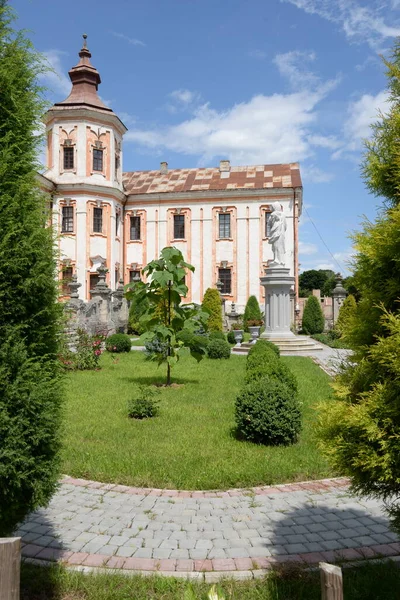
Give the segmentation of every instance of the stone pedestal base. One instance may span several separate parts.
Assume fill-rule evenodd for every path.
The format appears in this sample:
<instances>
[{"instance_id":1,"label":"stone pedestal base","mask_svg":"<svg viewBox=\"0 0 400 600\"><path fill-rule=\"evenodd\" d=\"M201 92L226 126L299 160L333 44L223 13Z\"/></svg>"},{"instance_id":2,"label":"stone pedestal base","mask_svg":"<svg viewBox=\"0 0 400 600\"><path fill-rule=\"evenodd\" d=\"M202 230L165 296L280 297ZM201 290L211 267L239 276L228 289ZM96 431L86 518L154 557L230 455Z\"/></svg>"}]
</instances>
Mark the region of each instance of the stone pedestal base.
<instances>
[{"instance_id":1,"label":"stone pedestal base","mask_svg":"<svg viewBox=\"0 0 400 600\"><path fill-rule=\"evenodd\" d=\"M282 266L274 266L266 269L265 276L261 277L261 283L265 290L265 330L261 337L271 340L296 337L290 329L291 324L290 299L290 293L291 289L294 284L294 277L289 275L290 269Z\"/></svg>"},{"instance_id":2,"label":"stone pedestal base","mask_svg":"<svg viewBox=\"0 0 400 600\"><path fill-rule=\"evenodd\" d=\"M322 350L322 347L317 344L310 339L295 335L290 329L292 323L291 306L291 299L290 295L291 289L294 284L294 277L289 275L290 269L282 266L273 266L266 269L265 276L261 278L261 283L265 290L265 330L260 337L268 340L276 344L282 352L295 353L307 353L316 350Z\"/></svg>"}]
</instances>

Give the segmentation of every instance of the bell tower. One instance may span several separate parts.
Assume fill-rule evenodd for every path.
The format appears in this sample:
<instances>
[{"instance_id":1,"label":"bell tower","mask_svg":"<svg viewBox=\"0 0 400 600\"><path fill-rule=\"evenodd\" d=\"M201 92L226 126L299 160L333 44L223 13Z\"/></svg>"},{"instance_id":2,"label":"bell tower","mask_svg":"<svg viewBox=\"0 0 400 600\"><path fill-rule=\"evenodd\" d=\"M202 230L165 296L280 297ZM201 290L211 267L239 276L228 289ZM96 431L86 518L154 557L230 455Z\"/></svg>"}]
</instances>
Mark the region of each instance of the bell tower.
<instances>
[{"instance_id":1,"label":"bell tower","mask_svg":"<svg viewBox=\"0 0 400 600\"><path fill-rule=\"evenodd\" d=\"M66 269L69 276L76 275L80 284L80 297L85 300L90 299L90 291L97 282L97 267L101 264L107 268L107 282L111 289L116 289L122 271L123 245L122 221L124 197L122 179L122 138L127 129L110 107L106 106L98 94L98 87L101 82L100 74L91 63L91 54L87 46L87 36L83 34L83 45L79 53L79 63L68 71L72 86L69 96L65 100L55 103L44 117L47 140L47 169L44 175L56 185L56 192L53 198L53 224L60 232L60 278L64 279Z\"/></svg>"}]
</instances>

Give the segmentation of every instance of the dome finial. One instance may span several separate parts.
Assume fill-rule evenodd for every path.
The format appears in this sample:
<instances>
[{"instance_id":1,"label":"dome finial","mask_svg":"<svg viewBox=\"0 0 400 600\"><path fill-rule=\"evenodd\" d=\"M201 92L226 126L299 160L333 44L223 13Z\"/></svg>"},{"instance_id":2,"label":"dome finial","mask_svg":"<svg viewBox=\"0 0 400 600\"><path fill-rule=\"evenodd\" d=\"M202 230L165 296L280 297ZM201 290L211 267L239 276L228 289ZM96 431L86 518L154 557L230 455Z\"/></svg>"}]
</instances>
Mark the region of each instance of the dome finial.
<instances>
[{"instance_id":1,"label":"dome finial","mask_svg":"<svg viewBox=\"0 0 400 600\"><path fill-rule=\"evenodd\" d=\"M83 47L86 48L87 48L87 41L86 43L87 37L88 37L86 33L84 33L82 37L83 37L84 42L83 43Z\"/></svg>"}]
</instances>

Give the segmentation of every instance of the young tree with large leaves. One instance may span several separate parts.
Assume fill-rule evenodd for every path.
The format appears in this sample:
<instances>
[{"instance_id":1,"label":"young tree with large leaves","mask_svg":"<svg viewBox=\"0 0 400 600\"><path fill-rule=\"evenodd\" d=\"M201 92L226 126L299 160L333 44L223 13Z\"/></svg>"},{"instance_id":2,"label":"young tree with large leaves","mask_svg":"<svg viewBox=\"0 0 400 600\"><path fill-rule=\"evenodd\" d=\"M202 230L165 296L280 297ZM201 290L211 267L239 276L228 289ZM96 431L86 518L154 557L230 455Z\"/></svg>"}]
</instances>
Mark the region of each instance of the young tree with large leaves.
<instances>
[{"instance_id":1,"label":"young tree with large leaves","mask_svg":"<svg viewBox=\"0 0 400 600\"><path fill-rule=\"evenodd\" d=\"M338 470L351 477L353 489L362 494L373 496L385 502L396 528L400 531L400 300L400 74L400 42L395 45L391 60L386 61L390 104L386 114L381 114L372 129L373 133L371 140L367 142L363 166L364 179L371 192L385 198L384 206L375 222L364 221L362 230L354 236L355 254L352 278L360 296L351 318L344 325L344 334L353 349L351 363L335 382L337 401L324 406L321 419L320 434L323 447Z\"/></svg>"},{"instance_id":2,"label":"young tree with large leaves","mask_svg":"<svg viewBox=\"0 0 400 600\"><path fill-rule=\"evenodd\" d=\"M166 386L171 385L171 368L179 359L179 353L187 338L178 335L183 332L194 333L207 321L208 314L194 306L182 304L182 299L186 296L188 289L185 283L185 277L188 271L194 272L194 267L184 261L181 251L174 247L166 247L161 252L160 258L149 263L142 271L147 280L126 285L126 298L135 302L138 307L147 303L147 309L140 319L140 323L148 333L147 339L156 342L159 350L153 353L153 357L160 364L165 363L167 367ZM190 344L189 348L192 356L199 362L205 354L206 338L203 345L198 338L195 345Z\"/></svg>"},{"instance_id":3,"label":"young tree with large leaves","mask_svg":"<svg viewBox=\"0 0 400 600\"><path fill-rule=\"evenodd\" d=\"M58 474L59 429L61 396L57 362L59 319L52 232L46 225L46 205L37 187L36 175L39 140L36 133L44 107L37 81L39 75L45 68L41 57L35 51L23 32L15 32L12 27L13 14L4 1L0 1L0 536L10 534L29 511L46 504L55 490Z\"/></svg>"}]
</instances>

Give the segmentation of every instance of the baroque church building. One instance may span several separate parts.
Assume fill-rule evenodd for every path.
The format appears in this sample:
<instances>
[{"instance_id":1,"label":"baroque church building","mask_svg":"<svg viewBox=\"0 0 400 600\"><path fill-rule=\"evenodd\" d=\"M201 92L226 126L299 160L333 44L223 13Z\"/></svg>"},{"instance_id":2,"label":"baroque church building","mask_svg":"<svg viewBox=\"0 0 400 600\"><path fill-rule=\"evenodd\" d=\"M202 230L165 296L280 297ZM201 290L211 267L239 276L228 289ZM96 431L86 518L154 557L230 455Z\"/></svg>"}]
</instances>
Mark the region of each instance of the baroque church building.
<instances>
[{"instance_id":1,"label":"baroque church building","mask_svg":"<svg viewBox=\"0 0 400 600\"><path fill-rule=\"evenodd\" d=\"M47 157L46 172L40 178L41 187L51 198L53 225L58 234L60 264L59 277L66 282L75 274L81 286L78 291L82 300L90 300L90 292L98 280L97 268L103 264L107 269L107 284L114 290L122 279L125 284L142 276L141 269L151 260L158 257L162 247L173 245L182 251L186 261L194 265L196 272L187 274L188 302L201 303L206 288L218 285L227 304L234 302L238 311L242 311L249 296L254 295L264 304L264 289L260 284L260 278L274 257L269 239L271 204L278 201L287 219L285 265L295 279L294 300L298 299L298 221L302 207L302 185L298 163L231 167L229 160L221 160L219 166L187 169L169 169L166 161L155 170L123 172L123 137L127 129L120 119L98 96L98 87L101 82L99 72L92 66L85 36L78 64L68 72L73 86L68 98L53 105L44 118L47 140ZM61 287L64 298L68 298L68 285Z\"/></svg>"}]
</instances>

